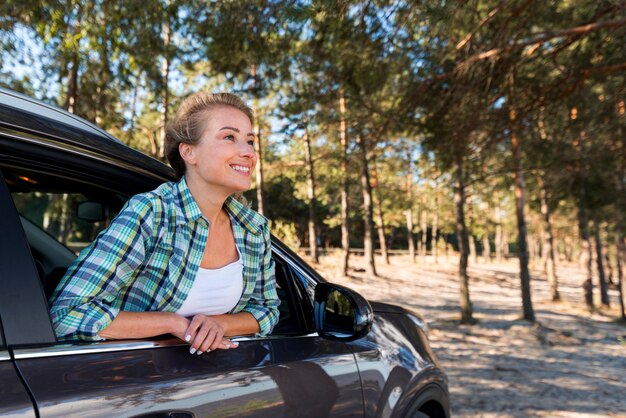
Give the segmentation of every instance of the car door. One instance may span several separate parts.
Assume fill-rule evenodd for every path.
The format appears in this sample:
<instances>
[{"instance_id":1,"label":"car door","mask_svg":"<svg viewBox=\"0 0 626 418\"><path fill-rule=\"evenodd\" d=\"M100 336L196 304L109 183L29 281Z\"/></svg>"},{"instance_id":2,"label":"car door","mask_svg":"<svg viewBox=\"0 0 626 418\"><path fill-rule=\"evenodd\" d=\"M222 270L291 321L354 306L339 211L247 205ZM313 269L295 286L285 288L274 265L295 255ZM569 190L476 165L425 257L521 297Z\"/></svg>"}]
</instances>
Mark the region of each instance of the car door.
<instances>
[{"instance_id":1,"label":"car door","mask_svg":"<svg viewBox=\"0 0 626 418\"><path fill-rule=\"evenodd\" d=\"M11 335L7 342L12 350L16 367L26 383L42 417L67 416L219 417L234 416L276 417L309 416L363 416L363 402L359 375L354 356L345 343L320 338L314 333L306 314L311 312L310 285L294 274L288 260L276 252L277 278L280 286L282 319L274 334L265 338L241 338L238 349L210 352L199 356L189 354L188 345L179 340L164 338L84 344L64 344L47 342L25 330ZM9 277L6 286L14 282L29 283L28 310L40 311L47 308L40 282L41 262L30 258L30 268L19 277ZM30 256L28 243L24 232L11 237L14 243L19 242L23 257ZM36 325L51 331L49 318L39 318ZM4 321L17 321L16 317L9 311ZM31 184L40 184L51 179L34 179ZM17 213L13 207L13 223L19 223Z\"/></svg>"},{"instance_id":2,"label":"car door","mask_svg":"<svg viewBox=\"0 0 626 418\"><path fill-rule=\"evenodd\" d=\"M241 338L238 349L206 353L200 356L189 354L188 345L172 339L145 341L132 341L77 345L58 345L15 349L16 364L30 388L37 403L41 417L64 416L85 413L90 416L146 416L209 417L240 416L277 417L362 416L363 410L360 381L353 354L344 343L325 340L315 334L291 335L287 333L266 338Z\"/></svg>"},{"instance_id":3,"label":"car door","mask_svg":"<svg viewBox=\"0 0 626 418\"><path fill-rule=\"evenodd\" d=\"M12 331L11 325L18 326L22 324L8 324L9 312L13 306L12 302L15 298L15 294L4 287L8 285L6 277L22 274L22 266L18 248L16 248L13 238L20 231L14 221L15 217L9 215L14 212L10 195L0 175L0 232L0 282L0 417L36 417L32 401L16 369L5 340L5 331L2 325L3 321L7 321L9 328L8 332Z\"/></svg>"},{"instance_id":4,"label":"car door","mask_svg":"<svg viewBox=\"0 0 626 418\"><path fill-rule=\"evenodd\" d=\"M2 329L0 325L0 417L23 418L36 416L33 404L14 366L9 352L5 346L2 336Z\"/></svg>"}]
</instances>

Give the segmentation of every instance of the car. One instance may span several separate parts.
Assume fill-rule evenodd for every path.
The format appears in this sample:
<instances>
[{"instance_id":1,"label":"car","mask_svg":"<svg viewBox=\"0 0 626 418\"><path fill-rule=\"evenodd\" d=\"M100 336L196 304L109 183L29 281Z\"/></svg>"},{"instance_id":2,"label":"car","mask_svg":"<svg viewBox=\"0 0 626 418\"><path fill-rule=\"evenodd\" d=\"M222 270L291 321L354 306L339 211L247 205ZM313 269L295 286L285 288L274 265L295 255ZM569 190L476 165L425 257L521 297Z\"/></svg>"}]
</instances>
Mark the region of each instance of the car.
<instances>
[{"instance_id":1,"label":"car","mask_svg":"<svg viewBox=\"0 0 626 418\"><path fill-rule=\"evenodd\" d=\"M0 91L0 417L100 416L131 417L416 417L447 418L449 414L449 395L446 375L429 346L424 320L416 313L395 305L370 302L351 289L328 282L294 252L273 237L271 242L280 304L280 321L271 334L265 337L248 336L234 337L240 347L190 356L188 344L169 335L146 339L85 342L58 342L49 317L48 298L79 252L105 227L130 196L156 188L160 183L176 179L172 168L129 147L96 126L68 112L6 89Z\"/></svg>"}]
</instances>

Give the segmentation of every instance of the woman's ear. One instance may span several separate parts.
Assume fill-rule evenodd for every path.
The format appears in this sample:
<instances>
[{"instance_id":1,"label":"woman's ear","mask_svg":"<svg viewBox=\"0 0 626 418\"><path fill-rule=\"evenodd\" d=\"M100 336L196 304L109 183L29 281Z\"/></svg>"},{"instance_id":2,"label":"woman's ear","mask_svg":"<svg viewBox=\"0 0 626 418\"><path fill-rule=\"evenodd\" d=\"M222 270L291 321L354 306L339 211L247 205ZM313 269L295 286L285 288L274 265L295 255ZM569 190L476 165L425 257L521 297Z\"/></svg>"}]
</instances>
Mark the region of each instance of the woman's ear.
<instances>
[{"instance_id":1,"label":"woman's ear","mask_svg":"<svg viewBox=\"0 0 626 418\"><path fill-rule=\"evenodd\" d=\"M187 164L191 164L191 165L195 164L195 153L193 148L191 145L184 143L179 143L179 153L181 157Z\"/></svg>"}]
</instances>

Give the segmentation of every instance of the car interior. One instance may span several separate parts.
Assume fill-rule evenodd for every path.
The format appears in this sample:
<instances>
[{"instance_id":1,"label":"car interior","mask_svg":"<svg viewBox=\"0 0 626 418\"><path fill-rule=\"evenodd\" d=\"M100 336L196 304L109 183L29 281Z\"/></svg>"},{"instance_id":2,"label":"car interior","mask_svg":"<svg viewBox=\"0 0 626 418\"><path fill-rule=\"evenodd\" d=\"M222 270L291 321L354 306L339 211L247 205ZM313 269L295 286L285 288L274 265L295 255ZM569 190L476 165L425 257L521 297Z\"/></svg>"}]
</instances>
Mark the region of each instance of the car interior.
<instances>
[{"instance_id":1,"label":"car interior","mask_svg":"<svg viewBox=\"0 0 626 418\"><path fill-rule=\"evenodd\" d=\"M119 211L130 196L80 181L27 170L2 167L2 171L16 207L41 281L42 293L48 301L67 270L82 249L87 246ZM285 261L275 254L277 290L281 303L279 308L280 319L272 335L289 335L302 334L306 328L302 316L296 313L303 312L302 306L304 292L300 287L299 282ZM99 211L98 207L102 208L101 212L104 216L92 216ZM85 202L90 202L89 209L85 211Z\"/></svg>"}]
</instances>

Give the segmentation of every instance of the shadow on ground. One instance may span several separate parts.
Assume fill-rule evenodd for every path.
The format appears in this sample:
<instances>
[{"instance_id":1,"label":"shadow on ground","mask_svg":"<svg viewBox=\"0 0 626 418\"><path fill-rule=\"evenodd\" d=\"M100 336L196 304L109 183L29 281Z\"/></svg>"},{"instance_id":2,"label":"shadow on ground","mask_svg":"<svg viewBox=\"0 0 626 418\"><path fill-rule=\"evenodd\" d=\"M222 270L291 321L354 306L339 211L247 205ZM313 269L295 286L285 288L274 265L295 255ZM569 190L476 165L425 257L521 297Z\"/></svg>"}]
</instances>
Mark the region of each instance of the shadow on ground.
<instances>
[{"instance_id":1,"label":"shadow on ground","mask_svg":"<svg viewBox=\"0 0 626 418\"><path fill-rule=\"evenodd\" d=\"M548 283L540 270L532 270L532 295L537 323L522 320L517 261L513 260L502 263L469 265L470 291L476 325L459 324L459 289L456 260L441 260L436 264L430 259L415 265L406 257L391 258L391 266L376 259L380 277L372 277L361 271L351 272L351 277L344 278L337 274L335 261L329 257L322 258L319 268L327 279L351 287L370 299L402 305L423 315L430 327L429 338L449 377L453 416L482 417L587 417L626 416L626 327L615 322L616 309L589 312L582 301L582 272L574 265L559 266L559 290L563 300L555 303L550 300ZM362 258L354 257L350 261L358 269L365 266ZM616 289L610 289L610 296L614 306L618 306Z\"/></svg>"}]
</instances>

